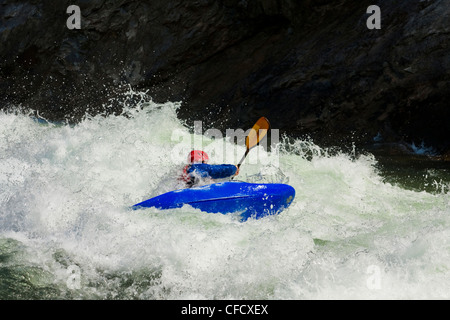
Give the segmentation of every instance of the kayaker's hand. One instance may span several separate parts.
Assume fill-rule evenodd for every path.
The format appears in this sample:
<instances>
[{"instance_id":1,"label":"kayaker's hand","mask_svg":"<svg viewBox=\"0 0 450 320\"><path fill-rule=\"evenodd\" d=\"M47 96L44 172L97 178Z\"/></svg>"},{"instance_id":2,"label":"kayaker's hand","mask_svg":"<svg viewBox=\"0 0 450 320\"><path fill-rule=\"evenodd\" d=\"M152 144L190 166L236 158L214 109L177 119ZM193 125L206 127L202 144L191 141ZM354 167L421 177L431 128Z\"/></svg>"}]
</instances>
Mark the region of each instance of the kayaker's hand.
<instances>
[{"instance_id":1,"label":"kayaker's hand","mask_svg":"<svg viewBox=\"0 0 450 320\"><path fill-rule=\"evenodd\" d=\"M239 168L240 167L236 166L237 170L234 176L237 176L239 173Z\"/></svg>"}]
</instances>

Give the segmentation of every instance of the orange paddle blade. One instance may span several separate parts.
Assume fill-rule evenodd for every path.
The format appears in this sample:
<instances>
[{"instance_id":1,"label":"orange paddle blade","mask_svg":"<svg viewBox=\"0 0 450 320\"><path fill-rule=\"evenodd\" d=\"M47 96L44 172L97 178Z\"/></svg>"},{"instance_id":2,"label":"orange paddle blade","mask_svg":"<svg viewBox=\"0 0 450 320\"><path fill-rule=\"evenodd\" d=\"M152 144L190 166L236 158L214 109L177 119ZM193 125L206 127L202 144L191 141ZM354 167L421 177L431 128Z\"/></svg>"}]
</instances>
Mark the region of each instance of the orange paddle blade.
<instances>
[{"instance_id":1,"label":"orange paddle blade","mask_svg":"<svg viewBox=\"0 0 450 320\"><path fill-rule=\"evenodd\" d=\"M261 117L255 124L246 138L246 142L247 150L251 149L259 143L267 133L268 129L269 131L270 124L267 118L263 117Z\"/></svg>"}]
</instances>

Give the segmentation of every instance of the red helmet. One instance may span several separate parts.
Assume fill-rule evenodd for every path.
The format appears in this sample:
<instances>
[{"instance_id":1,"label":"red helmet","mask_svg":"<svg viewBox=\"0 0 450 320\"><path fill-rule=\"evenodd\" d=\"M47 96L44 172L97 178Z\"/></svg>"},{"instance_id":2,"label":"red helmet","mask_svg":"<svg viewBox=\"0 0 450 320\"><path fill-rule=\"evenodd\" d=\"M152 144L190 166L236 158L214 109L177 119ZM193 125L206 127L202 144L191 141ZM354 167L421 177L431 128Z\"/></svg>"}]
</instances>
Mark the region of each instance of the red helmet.
<instances>
[{"instance_id":1,"label":"red helmet","mask_svg":"<svg viewBox=\"0 0 450 320\"><path fill-rule=\"evenodd\" d=\"M209 159L208 155L204 152L200 150L194 150L192 151L191 151L188 157L188 163L192 164L195 163L207 163Z\"/></svg>"}]
</instances>

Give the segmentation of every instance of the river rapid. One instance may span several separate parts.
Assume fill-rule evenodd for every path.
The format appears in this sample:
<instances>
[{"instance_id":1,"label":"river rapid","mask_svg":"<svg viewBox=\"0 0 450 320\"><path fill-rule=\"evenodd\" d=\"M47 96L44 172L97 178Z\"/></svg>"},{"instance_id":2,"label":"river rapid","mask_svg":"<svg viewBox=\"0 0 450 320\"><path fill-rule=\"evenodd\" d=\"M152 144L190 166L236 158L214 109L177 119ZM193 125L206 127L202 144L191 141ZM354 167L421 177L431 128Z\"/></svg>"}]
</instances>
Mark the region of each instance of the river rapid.
<instances>
[{"instance_id":1,"label":"river rapid","mask_svg":"<svg viewBox=\"0 0 450 320\"><path fill-rule=\"evenodd\" d=\"M216 139L194 132L191 125L178 119L176 113L179 103L156 104L142 93L131 92L142 98L132 107L126 107L121 115L87 117L76 125L50 123L42 119L13 112L0 112L0 299L264 299L278 300L307 299L450 299L450 181L448 168L416 167L382 163L370 152L331 152L309 141L281 136L278 144L267 150L260 146L251 151L238 176L243 181L285 182L296 188L296 196L290 207L279 215L243 222L230 215L204 213L188 207L164 211L154 209L130 210L131 205L176 187L176 179L193 144L210 152L211 163L237 163L246 149L226 138Z\"/></svg>"}]
</instances>

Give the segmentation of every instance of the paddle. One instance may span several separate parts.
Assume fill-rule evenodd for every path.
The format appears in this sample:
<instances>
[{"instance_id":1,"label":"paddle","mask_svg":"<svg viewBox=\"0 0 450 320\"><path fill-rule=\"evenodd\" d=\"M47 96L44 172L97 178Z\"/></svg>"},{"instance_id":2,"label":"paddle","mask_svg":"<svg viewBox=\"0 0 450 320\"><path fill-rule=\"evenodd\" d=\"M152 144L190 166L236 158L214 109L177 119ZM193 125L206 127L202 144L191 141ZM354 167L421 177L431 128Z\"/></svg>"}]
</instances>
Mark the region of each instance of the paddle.
<instances>
[{"instance_id":1,"label":"paddle","mask_svg":"<svg viewBox=\"0 0 450 320\"><path fill-rule=\"evenodd\" d=\"M270 124L267 118L263 117L261 117L255 124L246 138L246 151L244 155L240 161L237 166L238 168L239 169L244 160L251 149L257 145L263 138L267 133L268 130L270 126Z\"/></svg>"}]
</instances>

